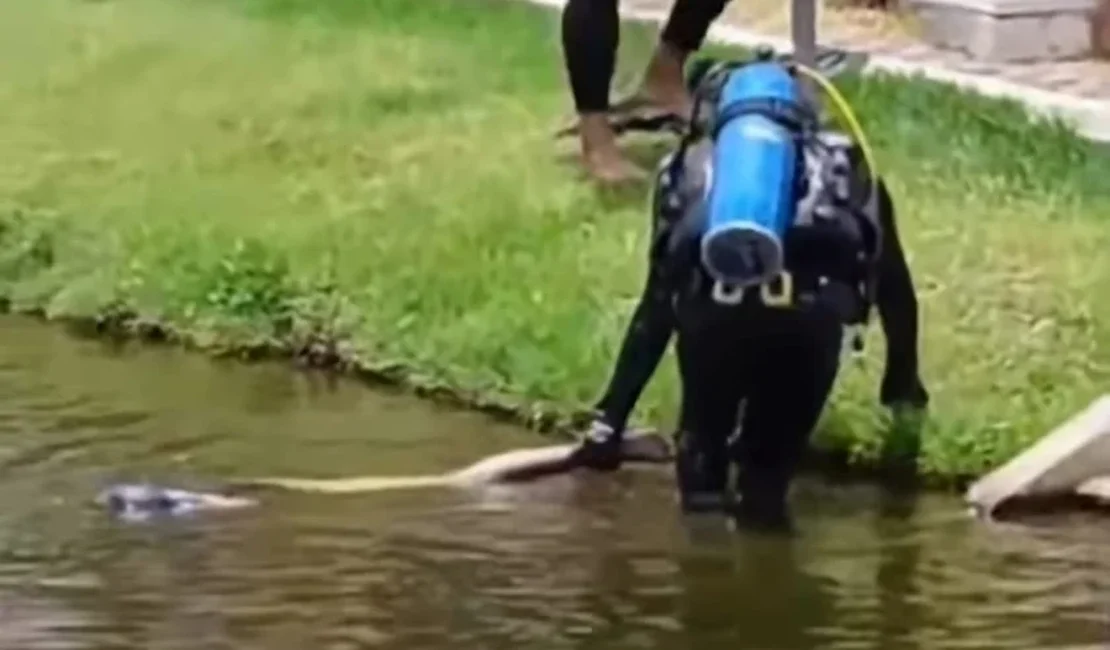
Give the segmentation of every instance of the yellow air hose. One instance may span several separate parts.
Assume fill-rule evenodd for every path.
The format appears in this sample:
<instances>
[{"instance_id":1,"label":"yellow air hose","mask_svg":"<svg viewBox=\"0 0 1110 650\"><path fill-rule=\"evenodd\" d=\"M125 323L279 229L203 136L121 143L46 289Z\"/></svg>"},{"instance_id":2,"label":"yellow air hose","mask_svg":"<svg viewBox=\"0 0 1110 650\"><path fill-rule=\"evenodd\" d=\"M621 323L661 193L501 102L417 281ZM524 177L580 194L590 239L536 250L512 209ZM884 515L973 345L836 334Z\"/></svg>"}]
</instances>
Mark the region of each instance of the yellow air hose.
<instances>
[{"instance_id":1,"label":"yellow air hose","mask_svg":"<svg viewBox=\"0 0 1110 650\"><path fill-rule=\"evenodd\" d=\"M817 83L831 100L852 134L859 144L870 174L873 183L877 185L878 177L878 172L870 145L849 103L834 85L824 75L810 67L796 62L792 64L797 70Z\"/></svg>"},{"instance_id":2,"label":"yellow air hose","mask_svg":"<svg viewBox=\"0 0 1110 650\"><path fill-rule=\"evenodd\" d=\"M794 68L817 83L825 93L832 101L853 136L859 144L872 181L873 191L877 191L879 177L873 154L868 140L856 116L849 103L830 80L818 71L802 64L794 62ZM855 329L854 334L845 333L855 337L858 342L862 342L862 337L867 328L865 324L850 329ZM853 356L861 357L863 351L857 347Z\"/></svg>"}]
</instances>

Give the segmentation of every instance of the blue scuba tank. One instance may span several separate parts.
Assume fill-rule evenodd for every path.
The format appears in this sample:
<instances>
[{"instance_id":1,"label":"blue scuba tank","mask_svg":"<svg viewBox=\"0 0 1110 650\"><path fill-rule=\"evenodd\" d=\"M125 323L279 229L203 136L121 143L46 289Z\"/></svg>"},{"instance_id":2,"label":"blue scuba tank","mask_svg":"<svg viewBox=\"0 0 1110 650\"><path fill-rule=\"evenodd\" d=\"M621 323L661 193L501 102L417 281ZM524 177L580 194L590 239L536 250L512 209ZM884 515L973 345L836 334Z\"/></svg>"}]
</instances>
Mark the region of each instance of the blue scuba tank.
<instances>
[{"instance_id":1,"label":"blue scuba tank","mask_svg":"<svg viewBox=\"0 0 1110 650\"><path fill-rule=\"evenodd\" d=\"M711 276L722 283L740 287L760 284L774 278L783 268L783 239L794 218L796 203L796 177L799 152L794 131L763 114L751 112L728 118L728 112L745 103L771 102L790 109L801 108L804 101L796 80L782 65L772 62L757 62L732 71L722 88L716 109L717 115L727 119L717 135L713 153L712 178L708 188L706 223L701 242L702 262Z\"/></svg>"}]
</instances>

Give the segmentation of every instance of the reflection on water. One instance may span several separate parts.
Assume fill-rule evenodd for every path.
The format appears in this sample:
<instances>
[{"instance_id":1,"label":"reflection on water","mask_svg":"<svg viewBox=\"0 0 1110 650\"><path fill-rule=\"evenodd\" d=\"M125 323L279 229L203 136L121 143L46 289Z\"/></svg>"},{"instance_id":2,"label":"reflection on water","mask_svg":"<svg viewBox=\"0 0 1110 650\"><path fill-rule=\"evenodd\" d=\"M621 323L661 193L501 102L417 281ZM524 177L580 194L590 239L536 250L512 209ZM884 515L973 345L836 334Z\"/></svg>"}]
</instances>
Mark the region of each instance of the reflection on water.
<instances>
[{"instance_id":1,"label":"reflection on water","mask_svg":"<svg viewBox=\"0 0 1110 650\"><path fill-rule=\"evenodd\" d=\"M198 488L243 475L273 474L424 473L451 469L508 446L537 443L534 437L475 415L436 411L420 402L274 366L220 364L167 349L113 348L19 320L0 320L0 389L0 649L27 650L84 648L134 650L202 649L507 648L746 648L757 649L1110 648L1110 554L1104 551L1110 525L1090 519L1023 527L988 527L966 519L958 500L933 495L915 502L866 488L802 483L797 495L800 534L793 540L730 533L712 519L683 521L676 515L666 471L636 470L613 476L573 476L472 496L433 490L345 496L268 494L262 507L154 526L120 526L88 504L105 480L148 478Z\"/></svg>"}]
</instances>

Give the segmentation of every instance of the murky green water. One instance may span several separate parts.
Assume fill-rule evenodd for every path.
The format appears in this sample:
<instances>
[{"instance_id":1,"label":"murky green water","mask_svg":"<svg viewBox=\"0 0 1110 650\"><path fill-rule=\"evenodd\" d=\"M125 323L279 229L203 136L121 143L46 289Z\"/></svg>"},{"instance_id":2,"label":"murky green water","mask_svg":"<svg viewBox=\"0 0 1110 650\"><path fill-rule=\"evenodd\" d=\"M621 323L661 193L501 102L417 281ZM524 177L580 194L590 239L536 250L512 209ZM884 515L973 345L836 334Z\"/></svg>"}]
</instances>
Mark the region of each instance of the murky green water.
<instances>
[{"instance_id":1,"label":"murky green water","mask_svg":"<svg viewBox=\"0 0 1110 650\"><path fill-rule=\"evenodd\" d=\"M264 507L161 526L121 525L88 504L105 480L148 478L190 487L256 474L422 473L449 469L509 446L537 443L534 437L473 415L437 412L425 404L274 366L220 364L172 350L129 347L72 339L57 330L12 319L0 321L0 646L12 650L77 649L187 649L288 650L375 648L741 648L757 650L823 648L1107 648L1110 639L1110 525L1078 518L1063 527L989 527L967 520L957 500L933 495L915 502L885 497L873 489L804 483L798 493L800 535L791 542L733 534L703 522L684 522L675 514L666 473L644 469L610 477L566 477L478 497L433 491L352 496L267 495Z\"/></svg>"}]
</instances>

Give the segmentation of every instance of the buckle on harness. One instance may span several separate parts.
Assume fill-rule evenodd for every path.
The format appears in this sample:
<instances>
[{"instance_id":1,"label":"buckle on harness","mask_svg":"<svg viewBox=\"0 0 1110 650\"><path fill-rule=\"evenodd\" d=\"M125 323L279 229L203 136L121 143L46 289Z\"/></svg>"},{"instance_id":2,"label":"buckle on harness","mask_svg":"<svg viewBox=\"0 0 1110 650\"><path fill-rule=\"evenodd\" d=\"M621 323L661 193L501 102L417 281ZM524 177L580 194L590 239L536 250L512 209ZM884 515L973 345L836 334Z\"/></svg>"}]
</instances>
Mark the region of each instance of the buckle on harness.
<instances>
[{"instance_id":1,"label":"buckle on harness","mask_svg":"<svg viewBox=\"0 0 1110 650\"><path fill-rule=\"evenodd\" d=\"M779 272L775 278L759 285L760 298L764 305L771 308L785 308L794 305L794 286L792 273L784 270ZM720 304L732 306L741 304L744 298L747 287L736 285L727 285L718 280L714 282L711 294L713 300Z\"/></svg>"},{"instance_id":2,"label":"buckle on harness","mask_svg":"<svg viewBox=\"0 0 1110 650\"><path fill-rule=\"evenodd\" d=\"M769 307L776 308L784 308L792 305L794 296L793 277L790 272L785 270L778 273L777 277L765 283L760 286L760 296L764 304ZM778 285L779 289L778 293L772 293L771 286Z\"/></svg>"},{"instance_id":3,"label":"buckle on harness","mask_svg":"<svg viewBox=\"0 0 1110 650\"><path fill-rule=\"evenodd\" d=\"M732 306L738 305L743 301L747 287L736 285L731 285L726 288L725 284L718 280L714 282L711 295L714 301L720 304Z\"/></svg>"},{"instance_id":4,"label":"buckle on harness","mask_svg":"<svg viewBox=\"0 0 1110 650\"><path fill-rule=\"evenodd\" d=\"M859 363L863 362L865 356L864 345L864 337L867 325L861 324L845 326L842 343L842 353L843 357Z\"/></svg>"}]
</instances>

